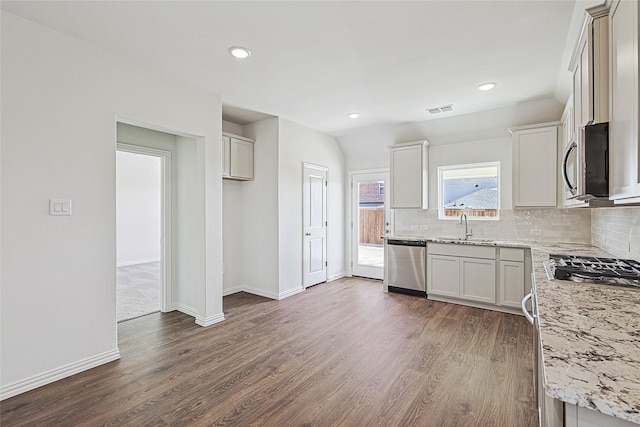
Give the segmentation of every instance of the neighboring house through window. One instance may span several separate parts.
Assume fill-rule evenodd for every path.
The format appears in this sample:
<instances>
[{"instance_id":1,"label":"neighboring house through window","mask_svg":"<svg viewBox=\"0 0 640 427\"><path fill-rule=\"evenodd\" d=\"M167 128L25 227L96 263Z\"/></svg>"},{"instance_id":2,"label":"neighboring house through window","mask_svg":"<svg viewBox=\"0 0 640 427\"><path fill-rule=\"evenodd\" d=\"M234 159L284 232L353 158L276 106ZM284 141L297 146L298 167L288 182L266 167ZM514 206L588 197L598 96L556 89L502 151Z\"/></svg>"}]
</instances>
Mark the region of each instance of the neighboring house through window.
<instances>
[{"instance_id":1,"label":"neighboring house through window","mask_svg":"<svg viewBox=\"0 0 640 427\"><path fill-rule=\"evenodd\" d=\"M470 219L499 220L500 197L499 176L500 162L491 162L490 163L444 166L438 168L438 197L439 219L458 219L463 212Z\"/></svg>"}]
</instances>

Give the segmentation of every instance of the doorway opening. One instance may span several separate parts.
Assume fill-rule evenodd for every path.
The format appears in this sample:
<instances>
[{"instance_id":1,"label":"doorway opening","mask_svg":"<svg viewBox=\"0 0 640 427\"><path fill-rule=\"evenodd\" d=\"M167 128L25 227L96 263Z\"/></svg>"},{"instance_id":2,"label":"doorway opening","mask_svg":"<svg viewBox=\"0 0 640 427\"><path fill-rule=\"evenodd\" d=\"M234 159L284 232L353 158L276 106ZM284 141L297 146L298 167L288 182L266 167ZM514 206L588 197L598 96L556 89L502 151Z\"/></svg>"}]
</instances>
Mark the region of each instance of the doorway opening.
<instances>
[{"instance_id":1,"label":"doorway opening","mask_svg":"<svg viewBox=\"0 0 640 427\"><path fill-rule=\"evenodd\" d=\"M386 190L389 179L389 172L364 172L352 174L352 198L353 202L352 213L352 275L382 280L384 276L384 237L389 234L390 226L390 217L386 200Z\"/></svg>"},{"instance_id":2,"label":"doorway opening","mask_svg":"<svg viewBox=\"0 0 640 427\"><path fill-rule=\"evenodd\" d=\"M167 277L167 249L164 244L167 227L169 188L166 184L169 174L171 152L132 145L118 143L116 155L116 192L117 268L116 293L117 321L120 322L155 312L167 310L170 295Z\"/></svg>"}]
</instances>

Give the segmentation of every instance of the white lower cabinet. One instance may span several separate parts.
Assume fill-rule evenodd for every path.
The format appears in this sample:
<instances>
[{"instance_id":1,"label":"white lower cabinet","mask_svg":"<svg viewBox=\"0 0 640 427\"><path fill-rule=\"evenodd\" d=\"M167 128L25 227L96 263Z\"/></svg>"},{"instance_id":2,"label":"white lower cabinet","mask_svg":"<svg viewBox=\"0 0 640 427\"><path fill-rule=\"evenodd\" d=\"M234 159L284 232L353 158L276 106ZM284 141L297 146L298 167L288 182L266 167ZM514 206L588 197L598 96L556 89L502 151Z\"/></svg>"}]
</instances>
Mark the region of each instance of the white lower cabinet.
<instances>
[{"instance_id":1,"label":"white lower cabinet","mask_svg":"<svg viewBox=\"0 0 640 427\"><path fill-rule=\"evenodd\" d=\"M520 308L521 301L526 294L526 285L525 250L517 248L499 248L499 271L498 304L505 307Z\"/></svg>"},{"instance_id":2,"label":"white lower cabinet","mask_svg":"<svg viewBox=\"0 0 640 427\"><path fill-rule=\"evenodd\" d=\"M427 244L427 295L458 298L467 300L493 304L495 300L495 248L479 246L448 244Z\"/></svg>"},{"instance_id":3,"label":"white lower cabinet","mask_svg":"<svg viewBox=\"0 0 640 427\"><path fill-rule=\"evenodd\" d=\"M427 294L458 297L460 294L460 262L459 257L439 255L427 255Z\"/></svg>"},{"instance_id":4,"label":"white lower cabinet","mask_svg":"<svg viewBox=\"0 0 640 427\"><path fill-rule=\"evenodd\" d=\"M521 301L525 294L525 278L524 262L504 261L500 261L499 264L500 277L499 284L499 301L500 305L516 308L520 307Z\"/></svg>"},{"instance_id":5,"label":"white lower cabinet","mask_svg":"<svg viewBox=\"0 0 640 427\"><path fill-rule=\"evenodd\" d=\"M636 427L639 425L632 422L601 413L590 409L571 404L564 403L564 427L599 427L603 426L610 427Z\"/></svg>"},{"instance_id":6,"label":"white lower cabinet","mask_svg":"<svg viewBox=\"0 0 640 427\"><path fill-rule=\"evenodd\" d=\"M515 248L498 248L489 246L454 244L427 243L427 294L430 299L471 305L519 314L521 301L524 296L527 285L526 276L528 270L525 249Z\"/></svg>"},{"instance_id":7,"label":"white lower cabinet","mask_svg":"<svg viewBox=\"0 0 640 427\"><path fill-rule=\"evenodd\" d=\"M465 299L487 303L495 303L495 287L496 289L495 259L460 258L460 269L461 273L460 282L460 296Z\"/></svg>"}]
</instances>

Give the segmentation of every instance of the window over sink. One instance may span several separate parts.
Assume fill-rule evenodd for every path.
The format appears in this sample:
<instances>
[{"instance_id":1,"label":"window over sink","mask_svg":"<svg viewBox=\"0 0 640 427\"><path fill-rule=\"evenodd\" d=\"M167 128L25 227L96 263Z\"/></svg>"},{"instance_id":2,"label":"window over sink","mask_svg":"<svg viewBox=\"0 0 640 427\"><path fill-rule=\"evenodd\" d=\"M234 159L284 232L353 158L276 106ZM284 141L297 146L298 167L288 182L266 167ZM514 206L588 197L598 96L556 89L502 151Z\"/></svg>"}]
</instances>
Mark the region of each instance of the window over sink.
<instances>
[{"instance_id":1,"label":"window over sink","mask_svg":"<svg viewBox=\"0 0 640 427\"><path fill-rule=\"evenodd\" d=\"M488 162L484 163L444 166L438 167L438 199L439 219L445 220L450 219L458 219L463 212L469 219L484 220L498 220L500 204L500 181L499 176L500 162Z\"/></svg>"}]
</instances>

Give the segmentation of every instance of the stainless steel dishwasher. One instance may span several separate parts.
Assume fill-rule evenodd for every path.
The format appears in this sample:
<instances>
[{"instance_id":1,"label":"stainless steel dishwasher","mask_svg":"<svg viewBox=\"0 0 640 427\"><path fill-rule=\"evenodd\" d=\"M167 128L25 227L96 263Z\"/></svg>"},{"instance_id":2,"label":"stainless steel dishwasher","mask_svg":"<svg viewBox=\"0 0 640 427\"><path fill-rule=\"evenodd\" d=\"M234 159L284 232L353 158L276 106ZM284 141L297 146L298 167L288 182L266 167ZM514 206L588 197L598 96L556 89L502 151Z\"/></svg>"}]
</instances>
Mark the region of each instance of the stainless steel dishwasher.
<instances>
[{"instance_id":1,"label":"stainless steel dishwasher","mask_svg":"<svg viewBox=\"0 0 640 427\"><path fill-rule=\"evenodd\" d=\"M426 241L418 240L410 240L388 239L387 244L388 255L387 259L388 277L388 290L392 292L398 292L422 296L426 297L426 272L425 267L426 245Z\"/></svg>"}]
</instances>

